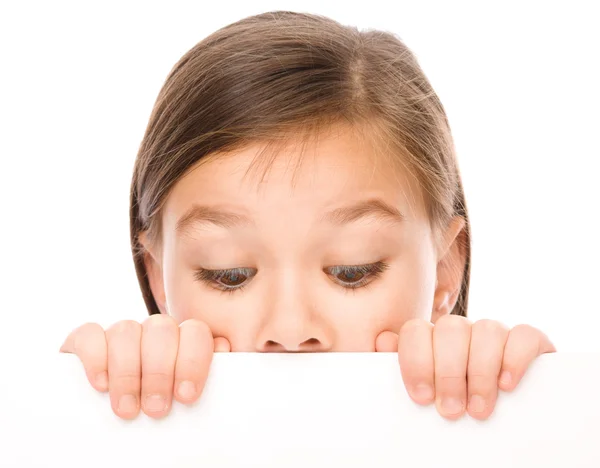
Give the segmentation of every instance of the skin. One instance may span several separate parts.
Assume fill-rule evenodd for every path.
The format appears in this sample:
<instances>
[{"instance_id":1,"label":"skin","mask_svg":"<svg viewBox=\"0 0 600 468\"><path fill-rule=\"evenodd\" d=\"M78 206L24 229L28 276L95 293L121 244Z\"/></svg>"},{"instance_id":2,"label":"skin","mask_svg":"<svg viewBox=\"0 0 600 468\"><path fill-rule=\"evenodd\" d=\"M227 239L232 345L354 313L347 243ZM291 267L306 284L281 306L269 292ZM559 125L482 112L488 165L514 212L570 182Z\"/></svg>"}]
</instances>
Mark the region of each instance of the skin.
<instances>
[{"instance_id":1,"label":"skin","mask_svg":"<svg viewBox=\"0 0 600 468\"><path fill-rule=\"evenodd\" d=\"M401 373L409 395L418 405L434 403L440 415L456 420L466 412L476 419L486 419L493 411L499 389L514 390L533 358L556 349L542 332L525 324L509 329L497 321L483 320L471 323L467 318L449 315L456 302L465 258L457 242L464 233L464 220L457 216L437 238L429 223L418 184L398 168L389 169L368 145L343 126L322 135L306 152L301 165L297 167L299 148L291 145L278 155L265 178L256 178L248 171L260 146L253 145L234 154L212 157L179 180L168 196L162 214L162 239L159 245L151 245L144 232L140 239L147 251L145 259L153 295L162 312L142 322L121 321L104 331L98 324L88 323L76 329L67 338L60 351L79 355L91 384L99 391L109 391L113 412L125 419L135 418L141 410L155 419L167 415L174 400L191 404L201 395L214 352L397 352ZM327 213L368 200L380 200L403 214L401 221L374 211L354 219L327 219ZM189 221L184 230L176 227L193 206L202 206L204 217ZM206 280L197 279L198 271L243 269ZM374 265L386 263L377 276L372 269L344 269L339 266ZM206 216L208 208L236 213L235 217ZM248 217L247 224L239 224L241 217Z\"/></svg>"}]
</instances>

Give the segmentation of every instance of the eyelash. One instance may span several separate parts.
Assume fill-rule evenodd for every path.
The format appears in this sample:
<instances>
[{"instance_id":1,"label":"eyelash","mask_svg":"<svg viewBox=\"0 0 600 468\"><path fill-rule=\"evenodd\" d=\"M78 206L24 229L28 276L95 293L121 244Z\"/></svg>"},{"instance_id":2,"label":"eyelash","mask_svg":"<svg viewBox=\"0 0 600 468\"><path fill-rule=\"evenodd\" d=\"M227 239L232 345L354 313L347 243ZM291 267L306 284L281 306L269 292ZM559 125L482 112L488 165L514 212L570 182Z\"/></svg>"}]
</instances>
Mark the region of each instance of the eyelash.
<instances>
[{"instance_id":1,"label":"eyelash","mask_svg":"<svg viewBox=\"0 0 600 468\"><path fill-rule=\"evenodd\" d=\"M346 290L353 290L364 287L380 276L390 265L382 261L380 261L372 264L337 266L327 268L323 271L334 278L342 273L347 274L354 274L359 273L365 276L355 283L347 283L337 280L333 280Z\"/></svg>"},{"instance_id":2,"label":"eyelash","mask_svg":"<svg viewBox=\"0 0 600 468\"><path fill-rule=\"evenodd\" d=\"M201 281L212 287L225 293L232 293L242 290L256 274L257 270L253 268L236 268L232 269L215 270L199 269L195 272L195 278L199 281ZM361 274L365 276L353 284L334 279L335 283L345 290L354 290L366 286L379 277L390 266L386 262L380 261L372 264L356 265L344 265L325 268L323 271L328 275L334 278L341 274L352 275ZM228 286L218 282L220 279L226 276L232 276L237 275L245 276L247 280L236 286Z\"/></svg>"},{"instance_id":3,"label":"eyelash","mask_svg":"<svg viewBox=\"0 0 600 468\"><path fill-rule=\"evenodd\" d=\"M195 274L196 279L203 282L212 287L225 293L233 293L237 291L241 291L248 284L248 280L238 286L229 286L219 283L218 280L227 275L240 275L245 276L250 279L256 275L256 269L248 268L235 268L233 269L214 270L202 269L198 269Z\"/></svg>"}]
</instances>

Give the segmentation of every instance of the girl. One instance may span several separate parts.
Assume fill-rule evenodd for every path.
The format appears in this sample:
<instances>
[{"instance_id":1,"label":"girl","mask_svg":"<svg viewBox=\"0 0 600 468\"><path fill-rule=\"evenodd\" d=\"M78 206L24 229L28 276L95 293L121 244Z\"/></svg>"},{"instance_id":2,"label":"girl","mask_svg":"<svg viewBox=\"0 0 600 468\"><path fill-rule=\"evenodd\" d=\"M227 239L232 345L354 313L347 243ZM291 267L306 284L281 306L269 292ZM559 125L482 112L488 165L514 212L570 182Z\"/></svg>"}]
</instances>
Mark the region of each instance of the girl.
<instances>
[{"instance_id":1,"label":"girl","mask_svg":"<svg viewBox=\"0 0 600 468\"><path fill-rule=\"evenodd\" d=\"M122 418L134 418L141 409L152 418L166 416L174 399L188 404L200 397L214 351L263 352L397 352L403 379L411 398L420 405L434 402L440 414L453 420L465 413L483 420L492 413L499 389L513 390L536 355L556 351L544 333L524 324L509 330L495 320L472 323L466 319L470 264L470 226L452 138L444 108L410 50L394 35L376 30L360 31L321 16L277 10L250 17L220 29L187 52L173 68L159 94L137 156L131 188L130 212L132 253L141 289L150 317L142 324L123 320L105 331L97 324L85 324L70 334L60 351L78 354L95 389L109 392L113 411Z\"/></svg>"}]
</instances>

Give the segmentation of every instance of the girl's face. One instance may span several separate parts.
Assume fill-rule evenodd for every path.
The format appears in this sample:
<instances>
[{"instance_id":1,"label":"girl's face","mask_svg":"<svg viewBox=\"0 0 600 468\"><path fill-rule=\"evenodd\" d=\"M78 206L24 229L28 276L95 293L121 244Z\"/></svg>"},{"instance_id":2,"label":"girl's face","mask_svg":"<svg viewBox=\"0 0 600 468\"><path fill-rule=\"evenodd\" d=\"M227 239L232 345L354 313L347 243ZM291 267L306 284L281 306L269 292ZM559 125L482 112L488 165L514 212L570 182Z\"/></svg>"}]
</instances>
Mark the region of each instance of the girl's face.
<instances>
[{"instance_id":1,"label":"girl's face","mask_svg":"<svg viewBox=\"0 0 600 468\"><path fill-rule=\"evenodd\" d=\"M349 132L341 131L320 137L317 144L305 148L301 165L297 165L300 148L291 146L279 154L263 180L253 178L254 157L262 147L253 146L233 155L220 156L204 162L177 182L169 195L163 210L162 227L162 248L146 258L151 287L159 307L174 316L178 322L193 318L206 322L216 337L224 337L230 342L232 351L335 351L358 352L374 351L377 337L383 331L397 332L405 321L414 318L434 319L452 309L461 280L449 274L452 264L460 261L454 240L465 224L459 217L449 227L442 246L436 246L417 185L398 170L377 160L372 150Z\"/></svg>"}]
</instances>

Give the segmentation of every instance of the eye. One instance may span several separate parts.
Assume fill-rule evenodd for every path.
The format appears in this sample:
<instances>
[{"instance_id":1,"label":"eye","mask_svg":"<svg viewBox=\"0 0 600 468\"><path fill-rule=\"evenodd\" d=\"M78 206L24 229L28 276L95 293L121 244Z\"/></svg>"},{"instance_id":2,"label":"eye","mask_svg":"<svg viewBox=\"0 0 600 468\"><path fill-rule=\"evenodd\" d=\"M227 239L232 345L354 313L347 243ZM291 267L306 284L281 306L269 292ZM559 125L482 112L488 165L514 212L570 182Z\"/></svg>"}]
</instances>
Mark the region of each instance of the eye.
<instances>
[{"instance_id":1,"label":"eye","mask_svg":"<svg viewBox=\"0 0 600 468\"><path fill-rule=\"evenodd\" d=\"M358 265L352 266L335 266L324 269L325 273L333 277L335 282L346 288L356 288L364 286L379 276L389 265L381 261L373 264Z\"/></svg>"},{"instance_id":2,"label":"eye","mask_svg":"<svg viewBox=\"0 0 600 468\"><path fill-rule=\"evenodd\" d=\"M365 274L360 271L348 269L343 271L336 276L336 278L343 282L348 283L352 283L357 282L364 278Z\"/></svg>"},{"instance_id":3,"label":"eye","mask_svg":"<svg viewBox=\"0 0 600 468\"><path fill-rule=\"evenodd\" d=\"M248 278L245 274L234 271L232 272L228 272L222 275L217 281L226 286L231 287L235 287L240 285L244 283Z\"/></svg>"},{"instance_id":4,"label":"eye","mask_svg":"<svg viewBox=\"0 0 600 468\"><path fill-rule=\"evenodd\" d=\"M253 268L233 268L235 269L217 270L198 269L195 274L196 279L204 282L211 286L221 290L228 291L239 290L249 282L256 274L257 270Z\"/></svg>"}]
</instances>

